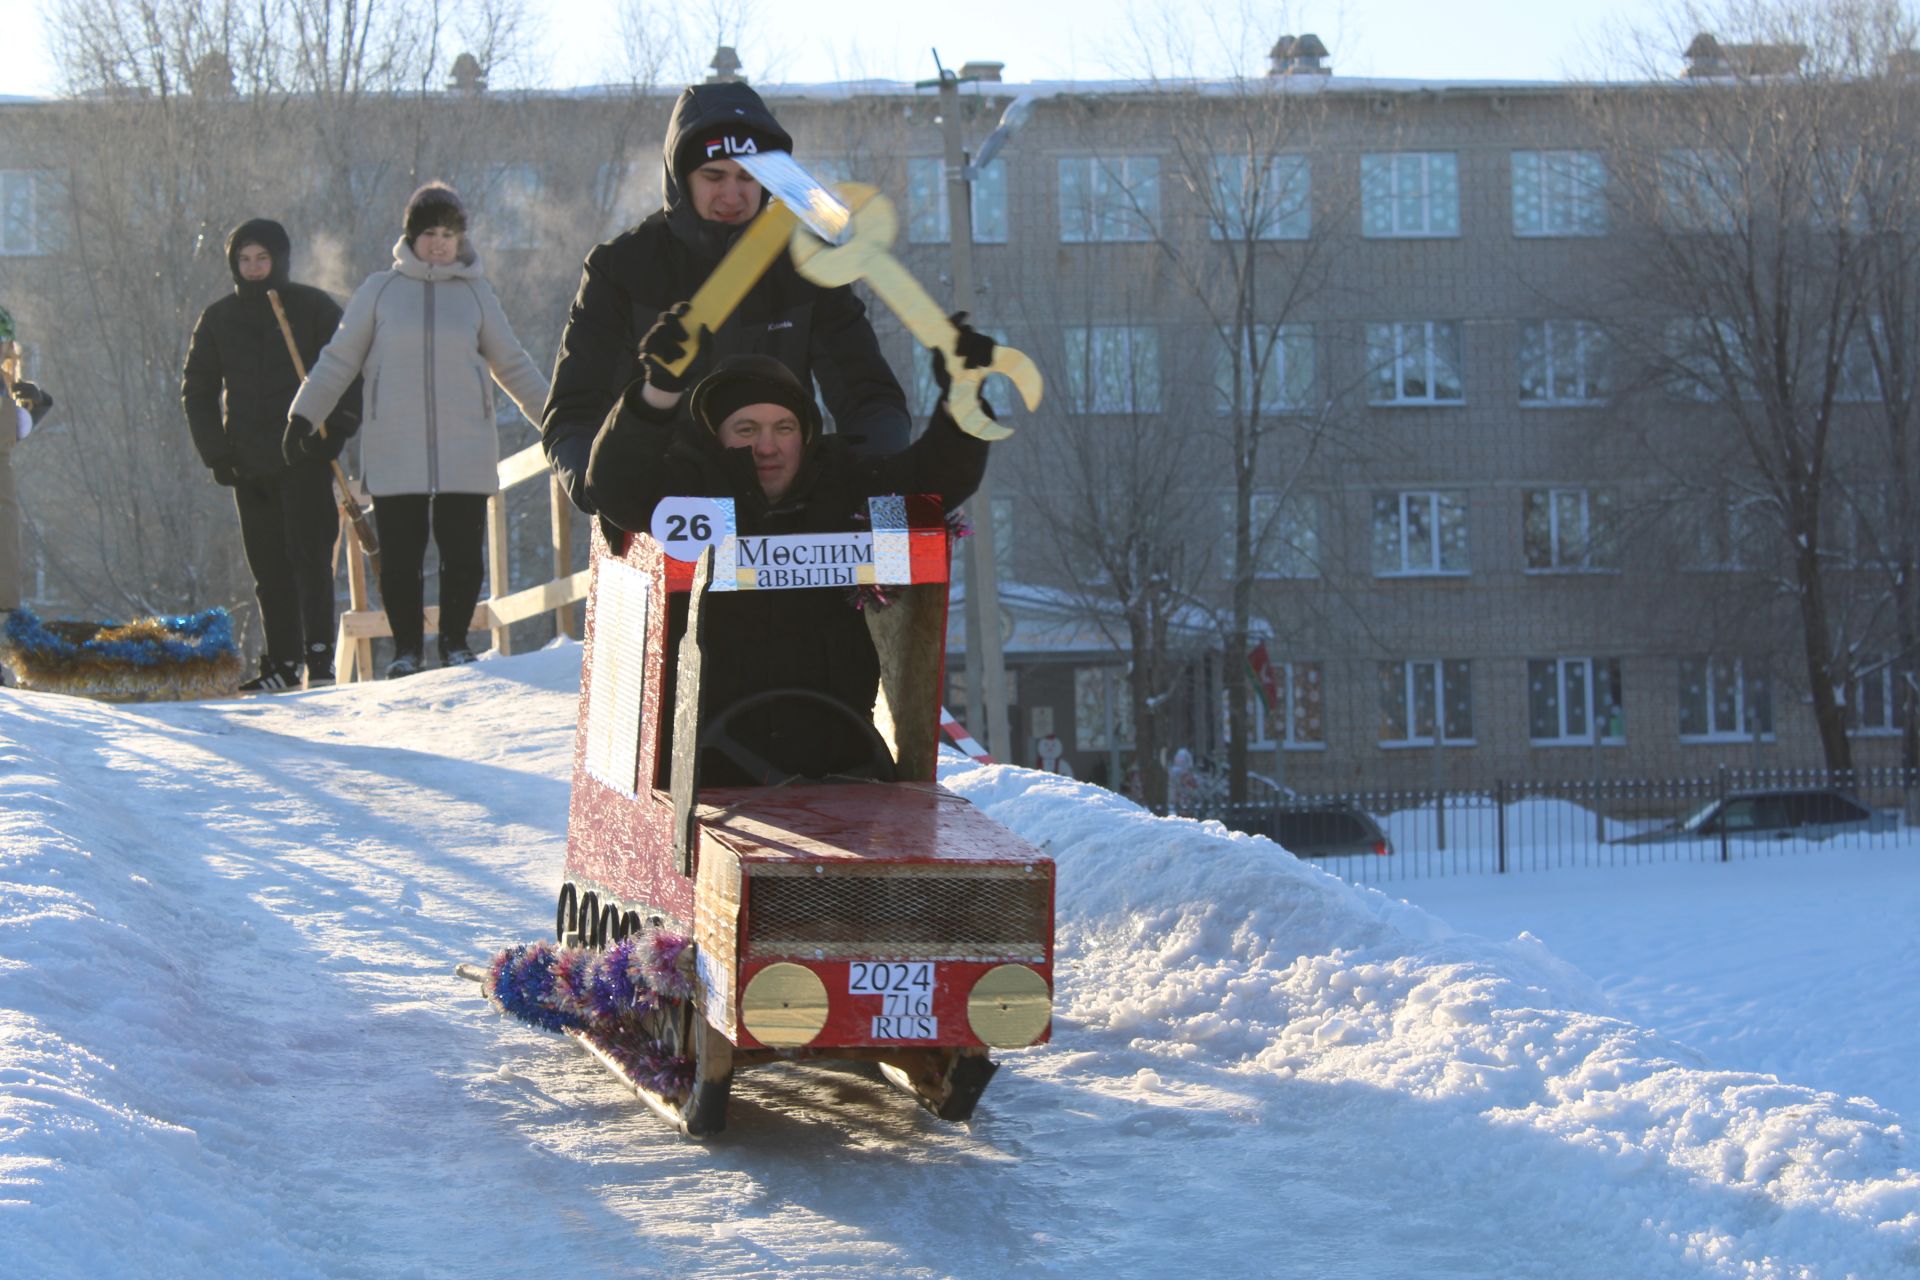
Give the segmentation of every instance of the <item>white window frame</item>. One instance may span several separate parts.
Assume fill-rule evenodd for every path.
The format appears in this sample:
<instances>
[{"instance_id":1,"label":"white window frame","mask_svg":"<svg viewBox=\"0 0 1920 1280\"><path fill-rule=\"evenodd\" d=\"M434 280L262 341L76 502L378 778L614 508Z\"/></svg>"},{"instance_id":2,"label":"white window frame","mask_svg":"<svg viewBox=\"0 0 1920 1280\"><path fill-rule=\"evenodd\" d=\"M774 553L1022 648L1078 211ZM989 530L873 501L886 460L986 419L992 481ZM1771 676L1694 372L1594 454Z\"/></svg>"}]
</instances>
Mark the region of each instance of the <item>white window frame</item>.
<instances>
[{"instance_id":1,"label":"white window frame","mask_svg":"<svg viewBox=\"0 0 1920 1280\"><path fill-rule=\"evenodd\" d=\"M1256 580L1311 580L1321 577L1319 549L1320 506L1318 494L1295 491L1282 494L1271 490L1252 493L1251 528ZM1223 580L1232 580L1235 570L1233 554L1233 495L1229 493L1220 498L1222 524L1220 570Z\"/></svg>"},{"instance_id":2,"label":"white window frame","mask_svg":"<svg viewBox=\"0 0 1920 1280\"><path fill-rule=\"evenodd\" d=\"M1616 571L1609 562L1608 545L1613 499L1609 491L1567 487L1523 490L1523 553L1527 575L1609 572ZM1544 504L1546 522L1545 563L1535 563L1535 513ZM1578 549L1565 545L1566 524L1570 520L1577 527Z\"/></svg>"},{"instance_id":3,"label":"white window frame","mask_svg":"<svg viewBox=\"0 0 1920 1280\"><path fill-rule=\"evenodd\" d=\"M47 255L54 250L54 222L48 215L49 190L54 178L51 171L35 169L0 169L0 257L35 257ZM24 234L14 235L16 227L21 228Z\"/></svg>"},{"instance_id":4,"label":"white window frame","mask_svg":"<svg viewBox=\"0 0 1920 1280\"><path fill-rule=\"evenodd\" d=\"M1518 150L1511 152L1511 188L1513 235L1523 238L1597 237L1607 235L1606 170L1601 152L1575 150ZM1523 202L1523 175L1529 176L1538 198Z\"/></svg>"},{"instance_id":5,"label":"white window frame","mask_svg":"<svg viewBox=\"0 0 1920 1280\"><path fill-rule=\"evenodd\" d=\"M1228 242L1308 240L1312 232L1311 158L1303 154L1283 153L1254 156L1243 154L1216 154L1211 157L1212 208L1210 212L1210 238ZM1257 191L1247 174L1251 163L1261 167ZM1249 225L1247 202L1250 195L1254 201L1256 225Z\"/></svg>"},{"instance_id":6,"label":"white window frame","mask_svg":"<svg viewBox=\"0 0 1920 1280\"><path fill-rule=\"evenodd\" d=\"M1906 677L1889 655L1884 655L1880 665L1865 675L1857 676L1848 683L1846 713L1847 734L1857 737L1899 737L1904 731L1900 714L1901 686ZM1870 688L1874 690L1879 712L1872 724L1866 721L1861 712L1868 706L1867 693Z\"/></svg>"},{"instance_id":7,"label":"white window frame","mask_svg":"<svg viewBox=\"0 0 1920 1280\"><path fill-rule=\"evenodd\" d=\"M1458 157L1456 152L1386 152L1361 155L1362 229L1363 238L1457 238L1461 233L1461 209Z\"/></svg>"},{"instance_id":8,"label":"white window frame","mask_svg":"<svg viewBox=\"0 0 1920 1280\"><path fill-rule=\"evenodd\" d=\"M1589 408L1605 405L1611 393L1608 383L1608 345L1604 330L1590 321L1564 320L1521 321L1516 354L1518 369L1517 399L1521 408L1577 407ZM1544 395L1528 395L1529 384L1543 387ZM1571 394L1560 394L1562 381L1572 382ZM1530 370L1529 359L1537 356L1538 365ZM1562 361L1572 365L1571 377Z\"/></svg>"},{"instance_id":9,"label":"white window frame","mask_svg":"<svg viewBox=\"0 0 1920 1280\"><path fill-rule=\"evenodd\" d=\"M1159 156L1150 155L1081 155L1057 157L1059 234L1062 243L1151 242L1156 238L1159 213ZM1085 194L1077 204L1070 198L1075 187Z\"/></svg>"},{"instance_id":10,"label":"white window frame","mask_svg":"<svg viewBox=\"0 0 1920 1280\"><path fill-rule=\"evenodd\" d=\"M1244 408L1265 413L1299 413L1312 409L1315 368L1315 346L1311 324L1285 324L1278 327L1256 323L1244 331L1245 348L1241 354L1240 378ZM1216 367L1214 383L1216 413L1230 416L1235 375L1232 368L1231 347L1224 342L1216 347ZM1258 352L1267 353L1260 383L1258 404L1253 399L1249 382Z\"/></svg>"},{"instance_id":11,"label":"white window frame","mask_svg":"<svg viewBox=\"0 0 1920 1280\"><path fill-rule=\"evenodd\" d=\"M1461 325L1453 321L1403 321L1370 323L1364 326L1368 364L1368 404L1378 407L1407 406L1456 406L1465 404ZM1425 390L1419 395L1407 394L1408 371L1418 368ZM1450 374L1459 395L1441 395L1439 387L1439 373ZM1392 394L1380 396L1380 372L1391 370ZM1453 358L1450 362L1441 348L1443 344L1451 345Z\"/></svg>"},{"instance_id":12,"label":"white window frame","mask_svg":"<svg viewBox=\"0 0 1920 1280\"><path fill-rule=\"evenodd\" d=\"M1771 676L1763 669L1756 678L1746 675L1747 661L1739 656L1729 659L1714 655L1679 659L1678 665L1679 692L1677 710L1680 720L1679 740L1684 743L1752 742L1755 736L1749 724L1750 705L1756 691L1764 697L1759 707L1766 721L1759 735L1761 741L1772 742L1774 738ZM1705 732L1688 733L1685 729L1689 694L1686 686L1690 670L1697 666L1702 688L1702 707L1708 727ZM1717 686L1725 684L1730 677L1733 688L1735 725L1729 728L1717 723L1716 704Z\"/></svg>"},{"instance_id":13,"label":"white window frame","mask_svg":"<svg viewBox=\"0 0 1920 1280\"><path fill-rule=\"evenodd\" d=\"M1421 677L1424 672L1430 679L1434 699L1433 722L1440 734L1440 746L1475 746L1472 722L1471 660L1462 659L1408 659L1381 663L1379 681L1382 700L1378 745L1384 748L1432 747L1436 744L1433 733L1419 733ZM1448 685L1449 667L1456 680L1464 679L1466 686L1466 714L1468 722L1463 735L1451 731L1448 724ZM1398 702L1406 733L1400 737L1387 737L1390 726L1385 704L1390 681L1399 681Z\"/></svg>"},{"instance_id":14,"label":"white window frame","mask_svg":"<svg viewBox=\"0 0 1920 1280\"><path fill-rule=\"evenodd\" d=\"M1471 575L1471 552L1466 492L1455 490L1376 491L1373 500L1372 526L1370 532L1377 555L1383 519L1390 519L1399 568L1383 569L1376 564L1372 573L1378 578L1451 576L1462 577ZM1409 535L1413 510L1424 507L1431 548L1426 564L1415 565L1410 558ZM1465 563L1451 567L1447 563L1445 531L1450 527L1460 530L1459 544ZM1382 506L1389 502L1393 504L1390 517Z\"/></svg>"},{"instance_id":15,"label":"white window frame","mask_svg":"<svg viewBox=\"0 0 1920 1280\"><path fill-rule=\"evenodd\" d=\"M943 157L923 156L907 158L906 240L914 244L945 244L951 241L951 216L946 165ZM1007 186L1004 160L996 157L969 185L972 242L976 244L1003 244L1008 242Z\"/></svg>"},{"instance_id":16,"label":"white window frame","mask_svg":"<svg viewBox=\"0 0 1920 1280\"><path fill-rule=\"evenodd\" d=\"M1272 716L1268 714L1264 694L1251 670L1248 674L1249 750L1273 750L1277 745L1286 751L1326 751L1325 724L1324 665L1319 662L1276 661L1271 663L1280 691L1281 706ZM1302 721L1309 718L1302 710L1296 695L1301 680L1317 689L1319 709L1314 715L1319 737L1301 737L1299 731ZM1276 745L1270 730L1275 719L1285 728L1285 738ZM1224 700L1222 706L1222 725L1230 723Z\"/></svg>"},{"instance_id":17,"label":"white window frame","mask_svg":"<svg viewBox=\"0 0 1920 1280\"><path fill-rule=\"evenodd\" d=\"M1066 373L1068 411L1079 414L1159 413L1162 409L1158 330L1150 326L1113 325L1067 327L1062 334ZM1115 376L1101 377L1103 369ZM1097 386L1087 386L1090 377Z\"/></svg>"},{"instance_id":18,"label":"white window frame","mask_svg":"<svg viewBox=\"0 0 1920 1280\"><path fill-rule=\"evenodd\" d=\"M1601 678L1604 671L1617 692L1623 692L1618 658L1567 657L1528 660L1528 727L1530 744L1537 747L1594 746L1593 727L1601 710ZM1544 677L1553 680L1552 699L1557 732L1544 738L1535 732L1535 705L1536 681ZM1625 746L1623 698L1609 701L1606 729L1599 738L1600 746ZM1569 695L1569 677L1577 673L1581 685L1578 706ZM1587 727L1576 733L1570 724L1574 712Z\"/></svg>"}]
</instances>

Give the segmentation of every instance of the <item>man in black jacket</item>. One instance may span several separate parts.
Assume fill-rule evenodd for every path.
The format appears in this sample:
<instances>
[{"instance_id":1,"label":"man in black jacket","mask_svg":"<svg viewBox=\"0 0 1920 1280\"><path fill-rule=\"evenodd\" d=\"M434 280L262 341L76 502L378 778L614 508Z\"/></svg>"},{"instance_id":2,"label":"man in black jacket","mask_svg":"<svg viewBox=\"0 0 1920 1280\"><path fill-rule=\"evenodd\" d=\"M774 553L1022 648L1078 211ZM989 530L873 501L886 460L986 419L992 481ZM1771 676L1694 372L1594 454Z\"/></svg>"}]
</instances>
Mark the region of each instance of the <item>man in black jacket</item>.
<instances>
[{"instance_id":1,"label":"man in black jacket","mask_svg":"<svg viewBox=\"0 0 1920 1280\"><path fill-rule=\"evenodd\" d=\"M675 427L683 396L647 381L683 352L670 312L642 340L645 375L630 386L593 444L587 478L590 495L604 519L627 531L648 531L655 507L668 496L732 498L736 533L742 537L835 532L865 527L870 496L937 494L949 513L974 492L985 472L988 445L958 429L942 401L922 435L904 450L884 458L858 458L842 440L820 434L820 417L812 397L782 363L767 356L729 355L683 398L697 430ZM710 596L702 679L702 722L752 693L797 688L828 695L869 721L879 684L879 660L855 593L844 587L715 592ZM803 703L765 705L733 727L734 736L784 773L820 776L857 766L868 757L863 734ZM765 781L740 775L731 762L710 751L701 768L707 786ZM990 364L994 342L962 325L959 351L971 368ZM674 595L668 604L671 643L685 632L686 596ZM934 353L935 377L946 391L945 363Z\"/></svg>"},{"instance_id":2,"label":"man in black jacket","mask_svg":"<svg viewBox=\"0 0 1920 1280\"><path fill-rule=\"evenodd\" d=\"M301 381L266 294L277 290L305 366L310 368L338 326L342 308L323 290L289 281L290 241L277 221L256 219L237 226L226 242L235 291L205 308L192 335L183 374L182 398L194 446L217 483L233 488L247 562L254 579L266 644L259 676L241 685L243 692L272 691L299 687L303 665L309 687L333 682L334 612L332 549L339 533L330 463L359 425L360 389L357 380L327 421L327 451L289 466L280 449L289 407Z\"/></svg>"},{"instance_id":3,"label":"man in black jacket","mask_svg":"<svg viewBox=\"0 0 1920 1280\"><path fill-rule=\"evenodd\" d=\"M542 425L542 442L549 461L577 507L592 512L584 475L595 436L628 383L638 374L636 343L660 311L693 295L769 197L729 155L792 148L791 139L752 89L741 83L689 86L677 101L665 136L665 206L640 224L590 251L559 351ZM703 340L682 387L731 354L775 356L811 391L816 384L838 432L865 456L882 457L905 448L912 431L904 394L882 356L864 307L848 287L825 289L802 278L784 252L725 323Z\"/></svg>"}]
</instances>

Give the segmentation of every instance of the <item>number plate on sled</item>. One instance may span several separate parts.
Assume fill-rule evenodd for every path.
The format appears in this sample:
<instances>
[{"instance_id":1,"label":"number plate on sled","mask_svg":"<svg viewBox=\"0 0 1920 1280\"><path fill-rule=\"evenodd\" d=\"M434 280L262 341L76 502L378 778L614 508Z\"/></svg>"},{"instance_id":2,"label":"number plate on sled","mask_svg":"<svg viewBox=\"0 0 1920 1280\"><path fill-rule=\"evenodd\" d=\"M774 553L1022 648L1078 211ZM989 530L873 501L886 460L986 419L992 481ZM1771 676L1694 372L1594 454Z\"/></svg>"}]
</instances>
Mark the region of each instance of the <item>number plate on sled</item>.
<instances>
[{"instance_id":1,"label":"number plate on sled","mask_svg":"<svg viewBox=\"0 0 1920 1280\"><path fill-rule=\"evenodd\" d=\"M872 1018L871 1035L874 1039L916 1040L937 1038L938 1020L933 1013L936 966L931 962L852 962L849 967L849 994L856 996L879 996L882 1003L881 1012Z\"/></svg>"}]
</instances>

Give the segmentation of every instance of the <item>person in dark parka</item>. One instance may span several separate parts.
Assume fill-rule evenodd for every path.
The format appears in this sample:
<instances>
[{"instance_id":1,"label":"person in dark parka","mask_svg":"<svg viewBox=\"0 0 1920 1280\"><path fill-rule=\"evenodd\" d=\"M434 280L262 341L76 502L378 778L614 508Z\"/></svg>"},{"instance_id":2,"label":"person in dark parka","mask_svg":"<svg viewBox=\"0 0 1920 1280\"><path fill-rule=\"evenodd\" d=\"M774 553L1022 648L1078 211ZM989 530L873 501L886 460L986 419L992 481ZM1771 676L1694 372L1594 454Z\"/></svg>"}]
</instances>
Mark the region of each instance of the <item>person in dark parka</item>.
<instances>
[{"instance_id":1,"label":"person in dark parka","mask_svg":"<svg viewBox=\"0 0 1920 1280\"><path fill-rule=\"evenodd\" d=\"M696 427L675 424L683 396L635 381L595 440L587 470L589 494L605 521L628 531L647 531L656 505L669 496L731 497L738 536L835 532L865 527L868 497L890 494L937 494L950 512L976 490L986 469L987 443L961 432L941 402L921 436L897 455L860 458L838 437L822 435L816 403L790 371L771 356L736 355L726 358L684 398ZM797 687L829 695L870 721L879 683L878 655L853 593L844 587L712 593L702 673L702 721L752 693ZM802 703L765 706L737 725L740 741L785 772L819 777L855 766L868 757L860 734ZM680 331L670 312L649 332L642 351L676 358ZM963 328L961 351L971 368L991 362L993 340ZM701 765L704 784L741 784L732 763L710 752ZM675 648L686 624L686 596L670 597L669 634ZM945 366L934 353L935 373L945 391Z\"/></svg>"},{"instance_id":2,"label":"person in dark parka","mask_svg":"<svg viewBox=\"0 0 1920 1280\"><path fill-rule=\"evenodd\" d=\"M675 104L664 140L664 206L637 226L592 249L563 335L542 422L542 442L550 463L577 507L593 511L585 480L589 449L608 414L638 372L636 344L658 313L695 293L769 197L729 154L793 148L791 139L751 87L737 83L692 85ZM904 394L881 354L864 306L848 287L824 288L803 279L783 252L725 323L703 341L679 388L683 389L729 354L761 354L779 359L811 393L816 385L836 428L864 456L886 456L906 447L912 430Z\"/></svg>"},{"instance_id":3,"label":"person in dark parka","mask_svg":"<svg viewBox=\"0 0 1920 1280\"><path fill-rule=\"evenodd\" d=\"M298 688L304 666L308 685L332 684L335 619L332 550L339 531L330 464L359 424L360 396L357 382L327 419L328 445L320 455L288 465L281 446L289 406L301 382L266 294L277 290L303 361L309 368L335 331L343 311L323 290L289 281L290 241L279 222L256 218L240 225L228 237L226 249L235 291L206 307L193 332L183 373L182 398L194 446L217 483L233 488L247 562L255 583L266 643L259 676L241 685L245 692Z\"/></svg>"}]
</instances>

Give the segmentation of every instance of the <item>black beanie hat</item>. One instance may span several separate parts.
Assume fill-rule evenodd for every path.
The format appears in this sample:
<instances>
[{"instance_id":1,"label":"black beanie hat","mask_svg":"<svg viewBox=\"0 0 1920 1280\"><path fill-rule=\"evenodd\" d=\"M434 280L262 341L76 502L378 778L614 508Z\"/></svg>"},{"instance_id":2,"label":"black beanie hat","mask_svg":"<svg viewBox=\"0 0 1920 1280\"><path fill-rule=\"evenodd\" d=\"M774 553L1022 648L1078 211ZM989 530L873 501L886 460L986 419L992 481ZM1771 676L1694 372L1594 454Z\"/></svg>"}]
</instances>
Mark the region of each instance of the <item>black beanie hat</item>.
<instances>
[{"instance_id":1,"label":"black beanie hat","mask_svg":"<svg viewBox=\"0 0 1920 1280\"><path fill-rule=\"evenodd\" d=\"M735 159L742 154L752 155L774 150L786 151L791 148L791 140L783 134L776 134L748 122L735 120L721 122L688 131L677 147L673 168L674 177L683 190L689 190L691 172L710 161Z\"/></svg>"},{"instance_id":2,"label":"black beanie hat","mask_svg":"<svg viewBox=\"0 0 1920 1280\"><path fill-rule=\"evenodd\" d=\"M445 227L464 234L468 226L463 202L453 188L443 182L434 181L421 186L408 200L404 215L404 237L410 247L419 234L432 227Z\"/></svg>"},{"instance_id":3,"label":"black beanie hat","mask_svg":"<svg viewBox=\"0 0 1920 1280\"><path fill-rule=\"evenodd\" d=\"M692 389L689 408L694 419L715 435L727 418L745 406L770 402L790 409L801 424L803 442L810 443L820 432L821 420L817 405L793 373L777 358L761 355L734 355L725 358Z\"/></svg>"}]
</instances>

